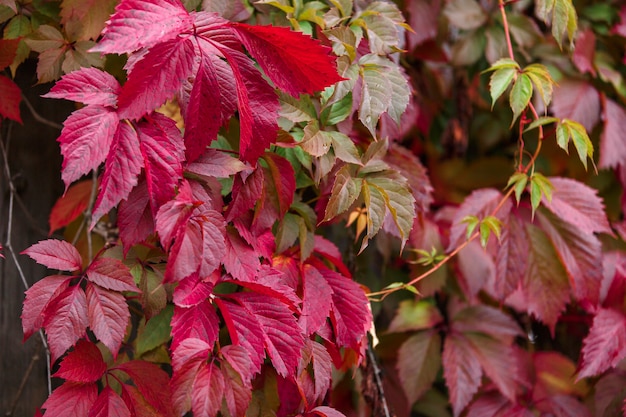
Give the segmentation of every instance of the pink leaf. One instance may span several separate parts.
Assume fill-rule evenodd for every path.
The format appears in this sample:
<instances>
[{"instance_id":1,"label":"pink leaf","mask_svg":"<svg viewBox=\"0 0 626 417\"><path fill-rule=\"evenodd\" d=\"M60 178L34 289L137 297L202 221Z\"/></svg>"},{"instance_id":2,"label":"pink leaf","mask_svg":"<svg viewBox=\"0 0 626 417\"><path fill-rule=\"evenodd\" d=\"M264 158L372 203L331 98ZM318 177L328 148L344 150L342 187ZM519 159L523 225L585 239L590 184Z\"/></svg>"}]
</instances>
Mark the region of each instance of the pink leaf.
<instances>
[{"instance_id":1,"label":"pink leaf","mask_svg":"<svg viewBox=\"0 0 626 417\"><path fill-rule=\"evenodd\" d=\"M362 288L354 281L336 272L326 269L318 269L319 271L326 280L333 292L332 297L331 321L333 325L338 345L352 348L358 352L366 332L370 329L372 319L368 301Z\"/></svg>"},{"instance_id":2,"label":"pink leaf","mask_svg":"<svg viewBox=\"0 0 626 417\"><path fill-rule=\"evenodd\" d=\"M589 133L598 121L600 114L600 96L597 91L590 83L583 81L566 79L559 81L558 86L554 89L552 102L551 106L554 116L562 119L566 118L581 123Z\"/></svg>"},{"instance_id":3,"label":"pink leaf","mask_svg":"<svg viewBox=\"0 0 626 417\"><path fill-rule=\"evenodd\" d=\"M248 51L257 61L266 74L278 88L284 90L296 98L300 93L311 94L342 80L342 77L338 75L334 58L329 47L322 46L320 42L300 32L296 32L284 27L262 26L253 26L242 23L233 23L232 25L237 35Z\"/></svg>"},{"instance_id":4,"label":"pink leaf","mask_svg":"<svg viewBox=\"0 0 626 417\"><path fill-rule=\"evenodd\" d=\"M312 358L312 362L314 378L314 396L319 399L323 399L330 387L332 376L332 359L326 348L321 344L310 340Z\"/></svg>"},{"instance_id":5,"label":"pink leaf","mask_svg":"<svg viewBox=\"0 0 626 417\"><path fill-rule=\"evenodd\" d=\"M192 387L200 366L207 358L213 347L198 339L189 338L184 340L174 351L172 358L172 365L174 369L173 375L170 384L172 388L172 394L173 404L177 414L182 415L191 409L191 405Z\"/></svg>"},{"instance_id":6,"label":"pink leaf","mask_svg":"<svg viewBox=\"0 0 626 417\"><path fill-rule=\"evenodd\" d=\"M193 196L191 188L187 181L183 181L180 186L178 195L172 200L160 207L155 219L156 221L156 230L159 234L160 242L167 251L171 248L172 242L179 231L188 221L192 214L195 206L199 204Z\"/></svg>"},{"instance_id":7,"label":"pink leaf","mask_svg":"<svg viewBox=\"0 0 626 417\"><path fill-rule=\"evenodd\" d=\"M61 135L58 139L63 157L62 177L66 187L83 175L96 168L104 161L109 151L119 124L118 116L113 109L95 105L91 105L74 112L65 120Z\"/></svg>"},{"instance_id":8,"label":"pink leaf","mask_svg":"<svg viewBox=\"0 0 626 417\"><path fill-rule=\"evenodd\" d=\"M402 343L398 351L397 369L399 378L408 400L408 404L411 405L428 390L430 389L441 367L441 338L438 333L431 331L425 331L423 332L418 332Z\"/></svg>"},{"instance_id":9,"label":"pink leaf","mask_svg":"<svg viewBox=\"0 0 626 417\"><path fill-rule=\"evenodd\" d=\"M278 111L280 107L278 99L273 89L263 78L250 59L240 52L232 50L227 51L221 50L231 67L236 81L238 106L240 121L240 158L246 162L255 163L269 145L276 141Z\"/></svg>"},{"instance_id":10,"label":"pink leaf","mask_svg":"<svg viewBox=\"0 0 626 417\"><path fill-rule=\"evenodd\" d=\"M143 157L146 180L150 197L150 205L154 216L162 205L173 198L175 194L175 188L182 177L182 162L184 158L183 150L184 146L180 132L176 126L174 121L158 113L153 113L146 122L142 122L137 126L141 152Z\"/></svg>"},{"instance_id":11,"label":"pink leaf","mask_svg":"<svg viewBox=\"0 0 626 417\"><path fill-rule=\"evenodd\" d=\"M89 411L98 398L98 388L96 384L80 384L67 382L55 389L41 407L46 410L45 415L50 416L79 417L83 417L88 416Z\"/></svg>"},{"instance_id":12,"label":"pink leaf","mask_svg":"<svg viewBox=\"0 0 626 417\"><path fill-rule=\"evenodd\" d=\"M505 339L523 335L518 325L510 316L495 308L484 305L475 305L463 309L455 313L453 320L452 327L455 331L470 333L484 333L498 339L505 338Z\"/></svg>"},{"instance_id":13,"label":"pink leaf","mask_svg":"<svg viewBox=\"0 0 626 417\"><path fill-rule=\"evenodd\" d=\"M506 218L505 223L507 226L502 228L502 232L496 256L496 276L494 289L496 296L503 300L517 289L523 282L527 265L527 261L526 257L520 257L519 253L528 253L528 241L522 220L517 216L512 214Z\"/></svg>"},{"instance_id":14,"label":"pink leaf","mask_svg":"<svg viewBox=\"0 0 626 417\"><path fill-rule=\"evenodd\" d=\"M20 253L29 256L37 262L51 269L72 272L82 269L82 259L80 254L74 246L68 242L60 240L48 239L37 243Z\"/></svg>"},{"instance_id":15,"label":"pink leaf","mask_svg":"<svg viewBox=\"0 0 626 417\"><path fill-rule=\"evenodd\" d=\"M602 117L604 122L604 128L600 142L600 157L598 166L601 168L614 168L619 165L623 166L626 165L626 144L623 139L626 135L626 110L620 105L614 101L603 96L603 105L604 105Z\"/></svg>"},{"instance_id":16,"label":"pink leaf","mask_svg":"<svg viewBox=\"0 0 626 417\"><path fill-rule=\"evenodd\" d=\"M120 232L120 238L124 246L125 253L129 250L131 246L144 240L154 232L154 222L152 213L150 207L150 201L146 182L142 181L139 185L134 188L129 195L127 200L122 201L118 209L118 225Z\"/></svg>"},{"instance_id":17,"label":"pink leaf","mask_svg":"<svg viewBox=\"0 0 626 417\"><path fill-rule=\"evenodd\" d=\"M265 205L270 204L272 205L278 217L283 217L287 212L293 201L293 197L296 189L295 172L290 162L286 159L274 153L267 153L262 157L268 167L264 169L265 186L264 191L266 201Z\"/></svg>"},{"instance_id":18,"label":"pink leaf","mask_svg":"<svg viewBox=\"0 0 626 417\"><path fill-rule=\"evenodd\" d=\"M124 384L122 384L122 399L131 412L132 417L151 417L164 415L150 404L135 386Z\"/></svg>"},{"instance_id":19,"label":"pink leaf","mask_svg":"<svg viewBox=\"0 0 626 417\"><path fill-rule=\"evenodd\" d=\"M95 335L108 348L115 357L118 352L125 335L130 315L124 296L119 293L110 291L93 284L88 284L86 290L89 315L89 326Z\"/></svg>"},{"instance_id":20,"label":"pink leaf","mask_svg":"<svg viewBox=\"0 0 626 417\"><path fill-rule=\"evenodd\" d=\"M331 308L333 291L324 277L317 269L309 265L305 265L302 272L303 290L303 303L302 312L299 318L299 323L306 336L309 336L315 332L325 323L329 316Z\"/></svg>"},{"instance_id":21,"label":"pink leaf","mask_svg":"<svg viewBox=\"0 0 626 417\"><path fill-rule=\"evenodd\" d=\"M197 275L193 275L180 281L174 292L173 301L176 306L185 307L191 307L195 306L209 298L213 292L214 283L218 281L220 277L221 273L217 271L209 277L201 280Z\"/></svg>"},{"instance_id":22,"label":"pink leaf","mask_svg":"<svg viewBox=\"0 0 626 417\"><path fill-rule=\"evenodd\" d=\"M83 68L65 75L55 84L49 92L41 97L71 100L85 104L92 104L104 106L115 107L121 88L117 80L111 74L96 68Z\"/></svg>"},{"instance_id":23,"label":"pink leaf","mask_svg":"<svg viewBox=\"0 0 626 417\"><path fill-rule=\"evenodd\" d=\"M244 215L249 209L253 208L255 204L260 198L263 192L264 180L264 175L261 167L257 167L251 174L247 175L242 172L234 178L232 193L232 200L226 212L226 220L229 222Z\"/></svg>"},{"instance_id":24,"label":"pink leaf","mask_svg":"<svg viewBox=\"0 0 626 417\"><path fill-rule=\"evenodd\" d=\"M585 339L582 351L582 365L578 377L579 378L589 377L597 375L618 364L626 355L626 316L621 312L611 309L599 309L593 321L589 334Z\"/></svg>"},{"instance_id":25,"label":"pink leaf","mask_svg":"<svg viewBox=\"0 0 626 417\"><path fill-rule=\"evenodd\" d=\"M454 415L458 417L471 400L473 396L478 390L481 383L482 370L477 357L466 339L462 335L452 334L445 339L443 354L444 375L449 392L451 402Z\"/></svg>"},{"instance_id":26,"label":"pink leaf","mask_svg":"<svg viewBox=\"0 0 626 417\"><path fill-rule=\"evenodd\" d=\"M251 387L251 381L254 375L251 369L251 365L250 358L245 348L240 346L230 345L221 349L221 354L228 364L241 376L243 384L247 387Z\"/></svg>"},{"instance_id":27,"label":"pink leaf","mask_svg":"<svg viewBox=\"0 0 626 417\"><path fill-rule=\"evenodd\" d=\"M591 28L586 28L588 29L579 32L576 37L576 46L572 58L575 65L581 73L589 73L595 77L597 75L593 64L595 52L595 34Z\"/></svg>"},{"instance_id":28,"label":"pink leaf","mask_svg":"<svg viewBox=\"0 0 626 417\"><path fill-rule=\"evenodd\" d=\"M187 106L185 121L185 143L187 159L191 162L196 160L205 150L210 143L217 138L218 131L223 121L221 111L221 99L220 88L213 62L219 58L202 53L197 71Z\"/></svg>"},{"instance_id":29,"label":"pink leaf","mask_svg":"<svg viewBox=\"0 0 626 417\"><path fill-rule=\"evenodd\" d=\"M90 281L104 288L115 291L125 291L140 292L136 285L128 267L120 260L112 258L105 258L99 257L90 264L86 271L87 276Z\"/></svg>"},{"instance_id":30,"label":"pink leaf","mask_svg":"<svg viewBox=\"0 0 626 417\"><path fill-rule=\"evenodd\" d=\"M88 415L88 417L131 417L131 413L130 411L120 396L107 385L99 395Z\"/></svg>"},{"instance_id":31,"label":"pink leaf","mask_svg":"<svg viewBox=\"0 0 626 417\"><path fill-rule=\"evenodd\" d=\"M85 293L79 286L74 286L68 288L51 302L49 303L44 312L44 319L43 326L46 331L52 359L53 363L58 358L79 339L84 336L88 325L87 300Z\"/></svg>"},{"instance_id":32,"label":"pink leaf","mask_svg":"<svg viewBox=\"0 0 626 417\"><path fill-rule=\"evenodd\" d=\"M118 53L132 52L143 47L148 47L172 39L183 31L192 27L192 19L178 0L123 0L119 4L103 32L103 39L90 51L105 53Z\"/></svg>"},{"instance_id":33,"label":"pink leaf","mask_svg":"<svg viewBox=\"0 0 626 417\"><path fill-rule=\"evenodd\" d=\"M234 228L228 228L226 235L226 255L223 260L225 270L236 279L247 281L252 280L257 274L261 266L257 252L241 238Z\"/></svg>"},{"instance_id":34,"label":"pink leaf","mask_svg":"<svg viewBox=\"0 0 626 417\"><path fill-rule=\"evenodd\" d=\"M319 406L314 408L309 412L305 415L310 416L333 417L345 417L345 415L337 410L333 408L326 406Z\"/></svg>"},{"instance_id":35,"label":"pink leaf","mask_svg":"<svg viewBox=\"0 0 626 417\"><path fill-rule=\"evenodd\" d=\"M278 374L282 376L294 375L300 356L300 350L303 344L303 338L294 316L289 308L275 299L267 296L250 292L233 294L222 300L218 299L218 305L226 322L233 344L242 346L248 351L255 371L259 371L263 356L263 349L266 350Z\"/></svg>"},{"instance_id":36,"label":"pink leaf","mask_svg":"<svg viewBox=\"0 0 626 417\"><path fill-rule=\"evenodd\" d=\"M432 194L433 189L426 169L417 157L412 153L406 149L392 142L387 153L383 160L403 175L407 179L411 189L412 194L416 202L416 208L421 211L427 212L433 200Z\"/></svg>"},{"instance_id":37,"label":"pink leaf","mask_svg":"<svg viewBox=\"0 0 626 417\"><path fill-rule=\"evenodd\" d=\"M187 166L187 171L197 175L208 177L227 178L236 174L244 170L247 167L238 159L234 158L223 152L209 148L195 161Z\"/></svg>"},{"instance_id":38,"label":"pink leaf","mask_svg":"<svg viewBox=\"0 0 626 417\"><path fill-rule=\"evenodd\" d=\"M164 417L172 417L175 415L172 407L171 393L169 389L169 378L166 372L161 369L156 365L152 363L140 360L134 360L118 365L114 368L122 371L129 375L133 382L147 402L153 407Z\"/></svg>"},{"instance_id":39,"label":"pink leaf","mask_svg":"<svg viewBox=\"0 0 626 417\"><path fill-rule=\"evenodd\" d=\"M172 326L172 349L174 350L182 343L186 340L191 338L200 340L212 347L218 339L220 321L211 303L206 301L191 307L183 307L175 306L174 313L171 324Z\"/></svg>"},{"instance_id":40,"label":"pink leaf","mask_svg":"<svg viewBox=\"0 0 626 417\"><path fill-rule=\"evenodd\" d=\"M143 161L139 152L139 141L135 129L126 123L121 123L118 128L114 137L112 146L106 160L104 173L101 181L99 194L93 209L92 226L105 214L114 207L122 200L127 198L133 187L137 185L138 180L138 176L143 166Z\"/></svg>"},{"instance_id":41,"label":"pink leaf","mask_svg":"<svg viewBox=\"0 0 626 417\"><path fill-rule=\"evenodd\" d=\"M43 313L51 302L52 302L69 287L69 281L74 277L61 275L52 275L44 278L33 285L26 291L23 306L23 311L21 316L24 335L24 340L28 339L34 332L40 329L44 321L44 317Z\"/></svg>"},{"instance_id":42,"label":"pink leaf","mask_svg":"<svg viewBox=\"0 0 626 417\"><path fill-rule=\"evenodd\" d=\"M66 193L57 200L51 211L49 216L50 234L55 231L69 224L80 216L87 207L90 199L93 183L91 180L87 180L72 184L67 190Z\"/></svg>"},{"instance_id":43,"label":"pink leaf","mask_svg":"<svg viewBox=\"0 0 626 417\"><path fill-rule=\"evenodd\" d=\"M7 118L22 123L19 106L21 99L21 90L12 80L4 76L0 76L0 118Z\"/></svg>"},{"instance_id":44,"label":"pink leaf","mask_svg":"<svg viewBox=\"0 0 626 417\"><path fill-rule=\"evenodd\" d=\"M155 45L135 63L128 77L128 81L123 86L118 99L118 110L120 118L138 119L161 105L169 98L173 97L190 73L193 65L193 44L189 38L176 38L171 40Z\"/></svg>"},{"instance_id":45,"label":"pink leaf","mask_svg":"<svg viewBox=\"0 0 626 417\"><path fill-rule=\"evenodd\" d=\"M88 383L97 382L107 370L107 366L103 359L100 351L96 345L86 340L80 340L72 351L63 359L57 372L55 372L54 376L73 382L84 383Z\"/></svg>"},{"instance_id":46,"label":"pink leaf","mask_svg":"<svg viewBox=\"0 0 626 417\"><path fill-rule=\"evenodd\" d=\"M578 229L585 233L606 233L612 235L613 233L604 210L604 205L601 198L597 194L597 190L589 187L582 183L568 178L550 177L549 179L554 187L551 202L544 197L542 203L559 217L564 219Z\"/></svg>"},{"instance_id":47,"label":"pink leaf","mask_svg":"<svg viewBox=\"0 0 626 417\"><path fill-rule=\"evenodd\" d=\"M193 384L191 403L194 415L203 416L216 416L221 407L224 388L224 379L222 374L217 366L213 362L201 364Z\"/></svg>"}]
</instances>

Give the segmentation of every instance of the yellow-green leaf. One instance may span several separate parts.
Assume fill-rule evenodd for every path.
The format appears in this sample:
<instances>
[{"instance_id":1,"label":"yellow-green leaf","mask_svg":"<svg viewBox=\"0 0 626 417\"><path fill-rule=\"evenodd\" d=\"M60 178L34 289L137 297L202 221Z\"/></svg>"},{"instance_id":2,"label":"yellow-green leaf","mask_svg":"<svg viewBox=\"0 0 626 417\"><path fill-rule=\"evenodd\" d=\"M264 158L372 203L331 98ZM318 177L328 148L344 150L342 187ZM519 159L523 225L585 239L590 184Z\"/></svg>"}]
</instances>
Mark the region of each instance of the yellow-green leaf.
<instances>
[{"instance_id":1,"label":"yellow-green leaf","mask_svg":"<svg viewBox=\"0 0 626 417\"><path fill-rule=\"evenodd\" d=\"M527 106L532 96L533 88L531 81L527 74L520 74L516 79L510 94L510 105L513 112L513 119L511 124L512 126Z\"/></svg>"}]
</instances>

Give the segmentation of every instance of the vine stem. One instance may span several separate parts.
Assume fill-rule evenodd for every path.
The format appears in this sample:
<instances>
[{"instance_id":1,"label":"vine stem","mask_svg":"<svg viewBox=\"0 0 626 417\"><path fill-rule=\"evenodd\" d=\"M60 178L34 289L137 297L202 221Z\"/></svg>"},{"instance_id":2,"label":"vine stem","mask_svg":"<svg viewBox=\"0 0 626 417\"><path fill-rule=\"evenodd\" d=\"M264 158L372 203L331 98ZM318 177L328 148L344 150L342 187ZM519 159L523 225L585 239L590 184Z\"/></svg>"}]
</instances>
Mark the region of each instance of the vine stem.
<instances>
[{"instance_id":1,"label":"vine stem","mask_svg":"<svg viewBox=\"0 0 626 417\"><path fill-rule=\"evenodd\" d=\"M511 38L509 28L508 21L505 9L505 5L504 0L499 0L499 6L503 21L503 25L505 33L505 37L507 42L507 46L509 57L513 60L515 60L514 55Z\"/></svg>"}]
</instances>

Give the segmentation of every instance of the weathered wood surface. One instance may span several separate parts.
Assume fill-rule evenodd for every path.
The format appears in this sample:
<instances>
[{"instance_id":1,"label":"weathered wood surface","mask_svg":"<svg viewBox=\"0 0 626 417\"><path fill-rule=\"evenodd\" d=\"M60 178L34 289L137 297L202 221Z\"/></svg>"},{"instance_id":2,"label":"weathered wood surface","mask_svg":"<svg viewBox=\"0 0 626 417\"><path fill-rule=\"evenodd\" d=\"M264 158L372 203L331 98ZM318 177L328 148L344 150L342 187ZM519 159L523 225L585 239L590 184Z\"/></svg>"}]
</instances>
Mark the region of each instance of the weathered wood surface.
<instances>
[{"instance_id":1,"label":"weathered wood surface","mask_svg":"<svg viewBox=\"0 0 626 417\"><path fill-rule=\"evenodd\" d=\"M11 242L29 285L45 276L47 271L19 253L33 243L47 237L49 210L64 189L60 178L61 157L56 139L61 131L35 120L25 103L21 103L22 125L5 121L0 126L2 141L8 148L9 167L14 185L23 205L14 202ZM47 395L46 359L40 338L37 334L24 343L20 317L24 292L24 285L8 250L4 248L5 259L0 261L0 416L32 416L36 408L41 406ZM57 100L43 99L39 96L48 91L51 85L36 85L35 62L27 62L19 71L17 82L29 101L41 116L60 124L73 109L73 104ZM0 156L0 197L0 238L3 246L7 241L10 190L4 162ZM24 379L24 388L19 389Z\"/></svg>"}]
</instances>

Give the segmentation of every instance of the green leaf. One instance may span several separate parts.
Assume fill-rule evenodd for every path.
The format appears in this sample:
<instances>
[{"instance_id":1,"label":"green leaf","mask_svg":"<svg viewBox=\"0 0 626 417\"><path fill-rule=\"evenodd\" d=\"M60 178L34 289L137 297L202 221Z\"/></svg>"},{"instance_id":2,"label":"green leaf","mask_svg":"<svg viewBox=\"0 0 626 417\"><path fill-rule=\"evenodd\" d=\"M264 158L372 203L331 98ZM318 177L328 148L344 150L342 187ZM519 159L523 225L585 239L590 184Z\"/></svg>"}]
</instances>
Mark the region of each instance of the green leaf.
<instances>
[{"instance_id":1,"label":"green leaf","mask_svg":"<svg viewBox=\"0 0 626 417\"><path fill-rule=\"evenodd\" d=\"M355 202L358 197L362 187L363 181L361 178L353 178L350 172L350 168L347 164L339 170L336 175L334 184L331 192L331 196L327 205L323 222L324 221L328 221L349 209L350 206Z\"/></svg>"},{"instance_id":2,"label":"green leaf","mask_svg":"<svg viewBox=\"0 0 626 417\"><path fill-rule=\"evenodd\" d=\"M512 175L509 179L507 184L507 188L514 185L515 189L515 195L518 206L520 201L522 193L526 187L528 180L528 175L522 172L519 172Z\"/></svg>"},{"instance_id":3,"label":"green leaf","mask_svg":"<svg viewBox=\"0 0 626 417\"><path fill-rule=\"evenodd\" d=\"M553 86L555 83L546 67L540 64L531 64L524 69L524 73L528 75L542 98L546 107L550 104L552 98Z\"/></svg>"},{"instance_id":4,"label":"green leaf","mask_svg":"<svg viewBox=\"0 0 626 417\"><path fill-rule=\"evenodd\" d=\"M280 114L283 117L295 123L308 122L317 118L317 113L309 95L301 95L298 100L290 95L279 90L279 99L281 107Z\"/></svg>"},{"instance_id":5,"label":"green leaf","mask_svg":"<svg viewBox=\"0 0 626 417\"><path fill-rule=\"evenodd\" d=\"M517 71L515 68L501 68L495 71L492 75L490 79L490 92L492 99L492 109L495 104L496 100L504 93L509 86L515 75Z\"/></svg>"},{"instance_id":6,"label":"green leaf","mask_svg":"<svg viewBox=\"0 0 626 417\"><path fill-rule=\"evenodd\" d=\"M477 216L473 215L468 215L461 220L462 223L466 223L467 225L466 235L466 239L470 239L476 227L480 222Z\"/></svg>"},{"instance_id":7,"label":"green leaf","mask_svg":"<svg viewBox=\"0 0 626 417\"><path fill-rule=\"evenodd\" d=\"M562 49L562 40L566 32L570 43L571 48L578 25L577 13L571 0L538 0L536 4L536 10L538 17L547 23L551 23L552 27L552 33L560 48ZM551 16L551 21L549 20Z\"/></svg>"},{"instance_id":8,"label":"green leaf","mask_svg":"<svg viewBox=\"0 0 626 417\"><path fill-rule=\"evenodd\" d=\"M491 233L495 234L498 240L500 240L501 234L501 228L502 224L500 220L493 216L487 216L481 221L480 226L480 235L481 245L484 249L488 242Z\"/></svg>"},{"instance_id":9,"label":"green leaf","mask_svg":"<svg viewBox=\"0 0 626 417\"><path fill-rule=\"evenodd\" d=\"M362 165L359 152L354 143L348 136L340 132L330 131L326 133L331 138L333 150L336 157L345 162L358 165Z\"/></svg>"},{"instance_id":10,"label":"green leaf","mask_svg":"<svg viewBox=\"0 0 626 417\"><path fill-rule=\"evenodd\" d=\"M366 64L361 69L361 73L363 81L362 84L361 101L359 107L359 119L370 132L372 136L376 137L376 127L380 117L388 108L392 101L393 91L390 82L385 74L388 68L373 64Z\"/></svg>"},{"instance_id":11,"label":"green leaf","mask_svg":"<svg viewBox=\"0 0 626 417\"><path fill-rule=\"evenodd\" d=\"M350 93L338 101L335 102L321 112L320 119L323 125L330 126L335 125L340 122L346 119L351 113L353 101L352 93Z\"/></svg>"},{"instance_id":12,"label":"green leaf","mask_svg":"<svg viewBox=\"0 0 626 417\"><path fill-rule=\"evenodd\" d=\"M534 213L539 206L543 195L550 202L552 198L553 186L549 180L546 177L539 173L534 173L530 178L530 190L532 211L532 215L534 218Z\"/></svg>"},{"instance_id":13,"label":"green leaf","mask_svg":"<svg viewBox=\"0 0 626 417\"><path fill-rule=\"evenodd\" d=\"M145 323L145 326L141 327L138 333L136 343L137 355L140 356L161 345L168 342L171 337L171 329L170 324L173 314L173 305L169 305L157 315L153 317Z\"/></svg>"},{"instance_id":14,"label":"green leaf","mask_svg":"<svg viewBox=\"0 0 626 417\"><path fill-rule=\"evenodd\" d=\"M553 123L558 123L561 119L554 117L542 116L530 123L523 133L525 133L538 127Z\"/></svg>"},{"instance_id":15,"label":"green leaf","mask_svg":"<svg viewBox=\"0 0 626 417\"><path fill-rule=\"evenodd\" d=\"M399 125L400 123L401 117L404 113L409 103L411 92L411 88L406 78L400 70L400 67L387 60L390 64L386 66L387 67L386 76L391 86L392 99L386 113Z\"/></svg>"},{"instance_id":16,"label":"green leaf","mask_svg":"<svg viewBox=\"0 0 626 417\"><path fill-rule=\"evenodd\" d=\"M279 223L276 232L276 253L279 254L291 247L292 247L299 235L299 224L298 219L302 219L300 217L292 213L286 213Z\"/></svg>"},{"instance_id":17,"label":"green leaf","mask_svg":"<svg viewBox=\"0 0 626 417\"><path fill-rule=\"evenodd\" d=\"M593 161L593 145L584 127L580 123L567 119L563 119L557 127L556 136L558 146L565 150L568 154L568 147L570 138L573 142L583 166L587 169L587 158L591 158Z\"/></svg>"},{"instance_id":18,"label":"green leaf","mask_svg":"<svg viewBox=\"0 0 626 417\"><path fill-rule=\"evenodd\" d=\"M523 111L527 106L532 96L533 90L531 80L527 74L522 73L516 79L510 94L510 105L513 112L513 119L511 125L512 126Z\"/></svg>"},{"instance_id":19,"label":"green leaf","mask_svg":"<svg viewBox=\"0 0 626 417\"><path fill-rule=\"evenodd\" d=\"M502 58L500 59L499 59L491 65L488 69L483 71L482 73L488 73L486 72L496 71L500 69L519 69L521 68L519 64L514 60L510 58Z\"/></svg>"}]
</instances>

